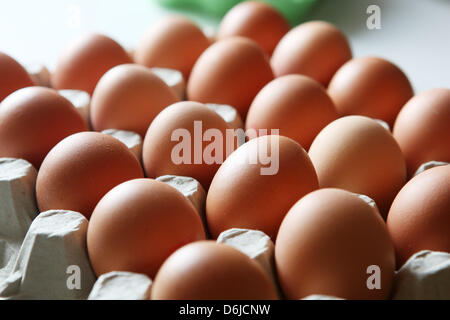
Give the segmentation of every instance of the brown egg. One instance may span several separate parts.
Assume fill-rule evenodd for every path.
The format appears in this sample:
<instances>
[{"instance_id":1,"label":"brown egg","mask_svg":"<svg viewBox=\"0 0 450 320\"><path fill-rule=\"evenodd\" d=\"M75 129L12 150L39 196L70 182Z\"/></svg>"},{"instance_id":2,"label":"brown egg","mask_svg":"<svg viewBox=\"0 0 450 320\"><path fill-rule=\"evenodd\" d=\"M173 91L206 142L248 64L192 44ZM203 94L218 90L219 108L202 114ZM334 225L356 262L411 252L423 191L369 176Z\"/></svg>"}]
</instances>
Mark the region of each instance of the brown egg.
<instances>
[{"instance_id":1,"label":"brown egg","mask_svg":"<svg viewBox=\"0 0 450 320\"><path fill-rule=\"evenodd\" d=\"M268 4L256 1L245 1L232 8L223 18L219 28L218 35L218 40L225 38L235 36L242 36L253 40L259 44L264 50L270 56L278 43L285 34L289 31L290 27L286 20L275 8Z\"/></svg>"},{"instance_id":2,"label":"brown egg","mask_svg":"<svg viewBox=\"0 0 450 320\"><path fill-rule=\"evenodd\" d=\"M132 152L120 141L108 135L94 132L81 132L70 136L58 143L48 154L44 160L38 173L36 185L36 194L39 207L41 212L53 209L63 209L79 212L89 218L98 201L111 189L117 185L128 180L143 177L142 169L139 162Z\"/></svg>"},{"instance_id":3,"label":"brown egg","mask_svg":"<svg viewBox=\"0 0 450 320\"><path fill-rule=\"evenodd\" d=\"M85 121L72 104L55 90L42 87L27 87L16 91L3 100L0 106L0 157L11 157L24 159L32 163L35 168L39 168L43 160L47 154L59 141L72 134L83 131L87 131L88 127Z\"/></svg>"},{"instance_id":4,"label":"brown egg","mask_svg":"<svg viewBox=\"0 0 450 320\"><path fill-rule=\"evenodd\" d=\"M288 75L276 79L269 83L258 93L251 106L247 115L246 124L246 129L280 129L280 134L293 139L302 145L307 151L318 133L329 123L337 119L338 117L336 109L332 101L321 84L310 78L300 75Z\"/></svg>"},{"instance_id":5,"label":"brown egg","mask_svg":"<svg viewBox=\"0 0 450 320\"><path fill-rule=\"evenodd\" d=\"M432 250L437 251L450 252L450 165L446 165L426 170L419 174L409 181L400 191L396 197L390 209L387 220L387 226L395 246L397 257L397 267L401 267L412 254L422 250Z\"/></svg>"},{"instance_id":6,"label":"brown egg","mask_svg":"<svg viewBox=\"0 0 450 320\"><path fill-rule=\"evenodd\" d=\"M317 176L313 166L307 154L301 146L293 140L282 136L270 135L253 139L241 146L227 158L214 177L207 195L206 209L207 221L211 235L216 239L221 232L231 228L243 228L260 230L264 232L274 240L282 220L289 209L296 201L306 194L318 188ZM265 154L269 148L270 156L266 159Z\"/></svg>"},{"instance_id":7,"label":"brown egg","mask_svg":"<svg viewBox=\"0 0 450 320\"><path fill-rule=\"evenodd\" d=\"M199 27L193 21L181 16L168 16L163 18L151 26L141 41L135 53L135 61L140 64L150 67L157 67L174 69L182 72L185 79L188 79L191 70L199 56L209 47L210 42Z\"/></svg>"},{"instance_id":8,"label":"brown egg","mask_svg":"<svg viewBox=\"0 0 450 320\"><path fill-rule=\"evenodd\" d=\"M309 155L317 172L320 188L335 187L369 196L376 202L381 214L385 217L393 199L404 183L406 178L406 165L399 146L389 131L375 120L361 116L347 116L334 121L324 128L315 139L309 151Z\"/></svg>"},{"instance_id":9,"label":"brown egg","mask_svg":"<svg viewBox=\"0 0 450 320\"><path fill-rule=\"evenodd\" d=\"M273 79L273 74L267 57L264 51L253 41L245 38L237 37L233 37L216 42L203 53L197 61L192 71L187 87L187 95L189 100L207 103L227 104L236 108L239 112L242 118L244 118L252 101L258 92L269 82Z\"/></svg>"},{"instance_id":10,"label":"brown egg","mask_svg":"<svg viewBox=\"0 0 450 320\"><path fill-rule=\"evenodd\" d=\"M362 115L386 121L391 127L397 115L402 107L413 95L413 90L409 81L405 74L396 66L390 62L380 58L372 57L354 58L340 68L331 81L328 88L328 92L335 104L339 114L344 115Z\"/></svg>"},{"instance_id":11,"label":"brown egg","mask_svg":"<svg viewBox=\"0 0 450 320\"><path fill-rule=\"evenodd\" d=\"M167 259L161 267L152 286L151 299L156 300L277 300L277 294L275 289L267 275L259 265L243 253L225 244L219 244L212 241L200 241L185 246L179 249Z\"/></svg>"},{"instance_id":12,"label":"brown egg","mask_svg":"<svg viewBox=\"0 0 450 320\"><path fill-rule=\"evenodd\" d=\"M214 175L227 154L226 131L231 128L219 115L202 104L189 101L175 103L163 110L152 122L145 137L143 147L143 163L147 176L154 178L167 174L194 177L207 190ZM212 142L203 139L204 135L210 128L222 137L222 141L214 140L220 153L214 154L208 151ZM218 157L211 160L210 154ZM234 150L232 144L230 152Z\"/></svg>"},{"instance_id":13,"label":"brown egg","mask_svg":"<svg viewBox=\"0 0 450 320\"><path fill-rule=\"evenodd\" d=\"M99 131L107 129L119 129L137 132L143 137L152 121L160 111L172 104L179 101L176 93L146 67L133 64L125 64L113 68L106 73L99 81L92 98L90 113L91 120L94 130Z\"/></svg>"},{"instance_id":14,"label":"brown egg","mask_svg":"<svg viewBox=\"0 0 450 320\"><path fill-rule=\"evenodd\" d=\"M407 162L408 172L410 176L416 171L421 164L431 161L437 161L450 162L450 89L439 88L426 91L412 98L401 110L395 122L393 130L393 135L399 144Z\"/></svg>"},{"instance_id":15,"label":"brown egg","mask_svg":"<svg viewBox=\"0 0 450 320\"><path fill-rule=\"evenodd\" d=\"M277 46L271 58L271 64L276 77L291 74L302 74L311 77L326 86L339 68L352 57L351 49L347 39L343 33L334 26L326 22L320 21L312 21L300 25L293 29L283 37Z\"/></svg>"},{"instance_id":16,"label":"brown egg","mask_svg":"<svg viewBox=\"0 0 450 320\"><path fill-rule=\"evenodd\" d=\"M348 299L388 299L393 281L395 266L395 253L393 245L383 221L376 209L354 194L340 189L320 189L305 196L290 209L281 225L275 247L275 260L278 277L282 289L287 299L300 299L312 294L323 294Z\"/></svg>"},{"instance_id":17,"label":"brown egg","mask_svg":"<svg viewBox=\"0 0 450 320\"><path fill-rule=\"evenodd\" d=\"M132 62L131 58L125 50L116 42L112 39L104 35L98 34L88 34L77 39L70 44L63 52L52 75L51 82L53 88L58 89L76 89L85 91L92 94L98 81L102 76L106 72L113 67L118 65Z\"/></svg>"},{"instance_id":18,"label":"brown egg","mask_svg":"<svg viewBox=\"0 0 450 320\"><path fill-rule=\"evenodd\" d=\"M22 88L35 85L33 81L25 69L15 60L6 54L0 51L0 102L10 94L19 89Z\"/></svg>"},{"instance_id":19,"label":"brown egg","mask_svg":"<svg viewBox=\"0 0 450 320\"><path fill-rule=\"evenodd\" d=\"M161 265L176 249L191 242L205 239L205 234L199 214L189 200L182 194L174 188L165 183L150 179L135 179L118 185L106 194L96 206L89 222L87 237L87 244L90 261L95 272L98 276L111 271L126 271L146 274L153 278Z\"/></svg>"}]
</instances>

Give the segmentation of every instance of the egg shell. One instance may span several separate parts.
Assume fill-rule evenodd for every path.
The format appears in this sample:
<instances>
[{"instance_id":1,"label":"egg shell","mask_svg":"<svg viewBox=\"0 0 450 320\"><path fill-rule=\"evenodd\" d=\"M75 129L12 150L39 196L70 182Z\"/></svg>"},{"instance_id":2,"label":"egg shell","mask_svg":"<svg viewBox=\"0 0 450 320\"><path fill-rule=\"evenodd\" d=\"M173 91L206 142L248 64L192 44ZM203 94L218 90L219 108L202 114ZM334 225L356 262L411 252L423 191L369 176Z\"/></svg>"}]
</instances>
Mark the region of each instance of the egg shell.
<instances>
[{"instance_id":1,"label":"egg shell","mask_svg":"<svg viewBox=\"0 0 450 320\"><path fill-rule=\"evenodd\" d=\"M344 34L332 24L322 21L310 21L302 24L294 28L285 35L278 44L271 58L271 64L276 77L291 74L302 74L310 77L327 86L336 71L346 62L352 58L352 52L348 41Z\"/></svg>"},{"instance_id":2,"label":"egg shell","mask_svg":"<svg viewBox=\"0 0 450 320\"><path fill-rule=\"evenodd\" d=\"M85 217L89 218L99 200L112 188L125 181L143 177L143 172L139 162L135 156L122 142L108 135L95 132L81 132L70 136L58 143L48 154L44 160L38 174L36 188L36 194L39 207L41 211L53 209L60 209L71 210L82 213Z\"/></svg>"},{"instance_id":3,"label":"egg shell","mask_svg":"<svg viewBox=\"0 0 450 320\"><path fill-rule=\"evenodd\" d=\"M387 222L388 229L395 245L397 256L397 266L400 267L410 256L419 251L424 250L432 250L437 251L450 252L450 164L429 169L419 174L410 180L400 191L396 197L389 211Z\"/></svg>"},{"instance_id":4,"label":"egg shell","mask_svg":"<svg viewBox=\"0 0 450 320\"><path fill-rule=\"evenodd\" d=\"M195 64L188 82L187 89L187 94L188 100L197 101L205 103L227 104L236 108L239 112L242 118L245 119L249 106L258 92L269 82L274 78L268 59L264 51L254 41L240 37L232 37L217 42L208 48L199 58Z\"/></svg>"},{"instance_id":5,"label":"egg shell","mask_svg":"<svg viewBox=\"0 0 450 320\"><path fill-rule=\"evenodd\" d=\"M230 128L226 122L215 112L211 110L201 103L186 101L174 104L163 110L154 120L151 124L144 139L143 154L143 162L146 173L148 177L155 178L164 175L175 175L191 177L199 181L205 190L207 190L213 177L223 160L218 163L215 162L208 164L203 156L207 147L212 142L202 141L198 144L201 148L195 150L196 142L195 121L201 124L201 137L209 129L218 129L223 138L223 159L226 155L226 130ZM185 142L189 144L190 156L188 160L177 164L172 157L176 146ZM186 130L189 134L189 138L172 139L172 136L176 130ZM199 163L195 163L197 156L200 159Z\"/></svg>"},{"instance_id":6,"label":"egg shell","mask_svg":"<svg viewBox=\"0 0 450 320\"><path fill-rule=\"evenodd\" d=\"M21 88L27 87L35 85L35 84L30 76L23 66L14 59L8 55L0 51L0 102L10 94L17 90Z\"/></svg>"},{"instance_id":7,"label":"egg shell","mask_svg":"<svg viewBox=\"0 0 450 320\"><path fill-rule=\"evenodd\" d=\"M101 131L107 129L119 129L139 133L143 138L149 126L158 113L168 106L180 100L175 92L162 80L146 67L133 64L125 64L113 68L106 73L100 80L93 94L91 104L90 116L93 127L96 131Z\"/></svg>"},{"instance_id":8,"label":"egg shell","mask_svg":"<svg viewBox=\"0 0 450 320\"><path fill-rule=\"evenodd\" d=\"M402 109L399 114L394 124L393 135L399 144L406 159L409 175L411 176L418 167L423 163L431 161L437 161L450 162L450 89L440 88L436 88L424 92L410 99Z\"/></svg>"},{"instance_id":9,"label":"egg shell","mask_svg":"<svg viewBox=\"0 0 450 320\"><path fill-rule=\"evenodd\" d=\"M310 78L300 75L287 75L276 79L267 84L257 95L251 105L246 120L246 129L280 129L279 133L295 140L304 148L308 150L312 142L319 132L329 123L337 119L338 115L335 107L331 99L321 84Z\"/></svg>"},{"instance_id":10,"label":"egg shell","mask_svg":"<svg viewBox=\"0 0 450 320\"><path fill-rule=\"evenodd\" d=\"M313 294L318 294L350 299L385 299L389 298L395 270L395 251L384 222L376 209L354 194L343 190L325 188L310 193L297 202L289 211L281 225L275 247L275 261L279 280L283 291L287 299L300 299ZM367 271L371 265L379 266L380 288L371 290L367 285L370 277L373 273Z\"/></svg>"},{"instance_id":11,"label":"egg shell","mask_svg":"<svg viewBox=\"0 0 450 320\"><path fill-rule=\"evenodd\" d=\"M153 284L151 296L153 300L272 300L277 299L276 291L269 278L260 266L243 253L225 244L218 244L211 241L200 241L185 246L179 249L165 261L158 273Z\"/></svg>"},{"instance_id":12,"label":"egg shell","mask_svg":"<svg viewBox=\"0 0 450 320\"><path fill-rule=\"evenodd\" d=\"M72 134L79 132L88 130L87 123L68 100L58 94L58 92L52 89L41 87L27 87L16 91L0 103L0 157L12 157L24 159L32 163L35 168L39 168L43 160L47 154L59 141Z\"/></svg>"},{"instance_id":13,"label":"egg shell","mask_svg":"<svg viewBox=\"0 0 450 320\"><path fill-rule=\"evenodd\" d=\"M304 195L318 188L317 176L311 161L302 147L294 141L286 137L270 135L253 139L241 146L226 159L214 177L207 195L206 212L209 229L213 238L217 238L221 232L233 228L241 228L258 230L262 231L275 240L278 229L284 216L293 204ZM273 169L278 164L278 171L268 172L274 174L262 174L261 168L269 169L269 165L263 164L263 159L257 153L263 153L270 148L274 156L273 161ZM252 161L252 157L258 156L258 161Z\"/></svg>"},{"instance_id":14,"label":"egg shell","mask_svg":"<svg viewBox=\"0 0 450 320\"><path fill-rule=\"evenodd\" d=\"M270 56L281 38L289 31L290 27L287 21L275 8L268 4L256 1L245 1L232 8L224 17L221 22L217 36L219 40L229 37L240 36L251 39L258 43L265 51Z\"/></svg>"},{"instance_id":15,"label":"egg shell","mask_svg":"<svg viewBox=\"0 0 450 320\"><path fill-rule=\"evenodd\" d=\"M325 127L314 140L309 151L309 155L315 167L319 180L320 188L334 187L343 189L368 196L375 201L382 215L386 216L392 201L406 180L406 164L398 144L389 132L375 120L362 116L347 116L334 121Z\"/></svg>"},{"instance_id":16,"label":"egg shell","mask_svg":"<svg viewBox=\"0 0 450 320\"><path fill-rule=\"evenodd\" d=\"M205 235L201 219L190 201L174 188L162 182L151 179L136 179L120 184L107 193L96 206L89 223L87 239L88 250L91 263L97 275L113 271L126 271L145 274L153 278L164 260L178 248L188 243L204 239Z\"/></svg>"},{"instance_id":17,"label":"egg shell","mask_svg":"<svg viewBox=\"0 0 450 320\"><path fill-rule=\"evenodd\" d=\"M113 67L118 65L132 62L127 52L114 40L104 35L92 33L84 35L76 39L67 46L63 51L58 61L51 78L51 84L54 89L75 89L85 91L92 95L97 83L104 73Z\"/></svg>"},{"instance_id":18,"label":"egg shell","mask_svg":"<svg viewBox=\"0 0 450 320\"><path fill-rule=\"evenodd\" d=\"M137 48L134 56L137 63L150 67L168 68L178 70L182 72L186 80L189 77L191 70L199 56L208 48L210 42L199 27L189 19L182 16L171 15L161 19L154 24L150 26Z\"/></svg>"},{"instance_id":19,"label":"egg shell","mask_svg":"<svg viewBox=\"0 0 450 320\"><path fill-rule=\"evenodd\" d=\"M413 89L407 77L400 68L387 60L375 57L360 57L349 61L339 69L333 77L328 88L328 92L335 104L339 114L343 116L348 115L362 115L386 121L392 128L392 126L397 115L405 104L413 95Z\"/></svg>"}]
</instances>

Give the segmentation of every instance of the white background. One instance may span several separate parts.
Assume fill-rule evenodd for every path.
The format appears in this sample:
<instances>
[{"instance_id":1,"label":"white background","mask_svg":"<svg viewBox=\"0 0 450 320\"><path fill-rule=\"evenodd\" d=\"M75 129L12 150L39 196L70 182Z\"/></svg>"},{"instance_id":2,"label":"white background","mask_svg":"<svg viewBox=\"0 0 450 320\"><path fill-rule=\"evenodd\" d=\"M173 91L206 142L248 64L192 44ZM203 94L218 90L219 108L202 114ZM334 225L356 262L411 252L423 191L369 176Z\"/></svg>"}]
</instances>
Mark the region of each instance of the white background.
<instances>
[{"instance_id":1,"label":"white background","mask_svg":"<svg viewBox=\"0 0 450 320\"><path fill-rule=\"evenodd\" d=\"M355 56L376 55L389 59L399 65L409 77L417 92L434 87L450 87L450 0L320 0L310 15L310 19L323 19L334 23L349 36ZM43 62L51 68L55 65L58 56L64 46L76 36L91 31L102 32L112 37L128 48L133 48L154 20L169 12L159 7L150 0L0 0L0 50L12 56L22 63ZM382 29L369 31L366 26L366 9L371 4L378 4L381 8ZM203 26L216 27L217 21L197 16L192 16Z\"/></svg>"}]
</instances>

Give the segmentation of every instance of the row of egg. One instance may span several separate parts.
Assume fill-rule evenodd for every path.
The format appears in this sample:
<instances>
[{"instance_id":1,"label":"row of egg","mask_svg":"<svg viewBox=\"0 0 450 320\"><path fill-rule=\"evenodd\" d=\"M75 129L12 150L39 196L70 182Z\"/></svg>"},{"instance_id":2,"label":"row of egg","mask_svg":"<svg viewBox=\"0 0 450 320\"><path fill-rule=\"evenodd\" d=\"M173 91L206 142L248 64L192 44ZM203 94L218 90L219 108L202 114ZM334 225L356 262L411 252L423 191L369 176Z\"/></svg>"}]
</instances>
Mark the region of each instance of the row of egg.
<instances>
[{"instance_id":1,"label":"row of egg","mask_svg":"<svg viewBox=\"0 0 450 320\"><path fill-rule=\"evenodd\" d=\"M435 89L414 97L408 79L395 65L379 58L352 58L347 40L335 27L323 22L306 23L289 31L283 18L270 7L259 3L247 2L232 9L222 23L218 36L220 40L211 45L198 27L184 17L168 17L152 27L135 53L135 61L143 66L133 64L128 54L112 39L97 34L85 37L72 44L62 55L51 81L54 88L81 89L93 94L89 124L82 120L71 105L54 90L39 87L15 89L32 85L22 67L6 55L0 55L0 94L9 95L0 105L0 156L24 157L38 167L37 198L40 210L67 209L78 211L91 218L88 236L88 247L91 261L98 275L115 269L146 273L154 277L162 263L177 248L187 243L205 238L205 229L193 207L178 193L161 183L146 179L139 161L118 140L99 133L86 132L91 125L94 130L113 128L135 131L144 137L143 166L147 178L173 174L195 177L208 191L206 207L208 233L214 238L227 228L238 227L262 230L276 240L276 260L280 283L287 298L299 298L308 293L326 293L349 298L388 296L395 264L393 247L380 214L353 194L334 189L315 189L333 187L370 196L374 199L383 217L388 216L388 227L395 246L399 266L413 253L421 249L448 250L448 166L430 170L428 180L416 182L425 173L410 181L398 195L392 207L391 202L406 181L406 167L410 176L421 163L431 160L449 161L449 131L450 89ZM281 136L267 136L249 141L231 154L224 164L175 165L170 158L175 142L171 140L171 132L182 127L193 133L193 121L202 121L203 129L214 128L224 132L229 128L223 119L200 103L178 102L180 98L144 66L173 68L181 71L188 80L187 96L188 100L232 104L246 121L246 128L280 129ZM241 161L254 155L259 143L269 147L275 142L279 145L279 172L272 176L260 175L260 166ZM363 280L365 264L379 264L383 271L383 291L368 291ZM192 259L190 270L206 277L200 259ZM381 119L394 126L393 135L376 121L364 116ZM304 285L307 278L312 286Z\"/></svg>"}]
</instances>

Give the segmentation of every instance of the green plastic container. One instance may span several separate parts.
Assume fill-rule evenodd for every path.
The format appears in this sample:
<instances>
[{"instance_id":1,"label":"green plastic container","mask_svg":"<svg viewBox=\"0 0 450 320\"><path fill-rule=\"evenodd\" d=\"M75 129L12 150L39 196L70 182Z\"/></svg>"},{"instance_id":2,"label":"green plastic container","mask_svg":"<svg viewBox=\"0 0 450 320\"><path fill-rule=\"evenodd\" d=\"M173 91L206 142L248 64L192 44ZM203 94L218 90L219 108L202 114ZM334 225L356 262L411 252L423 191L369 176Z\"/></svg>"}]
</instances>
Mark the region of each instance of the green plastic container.
<instances>
[{"instance_id":1,"label":"green plastic container","mask_svg":"<svg viewBox=\"0 0 450 320\"><path fill-rule=\"evenodd\" d=\"M165 6L181 9L186 9L200 11L203 13L217 17L221 17L226 14L227 11L243 0L153 0ZM312 7L318 0L260 0L270 4L277 8L287 19L293 26L303 21L306 15Z\"/></svg>"}]
</instances>

